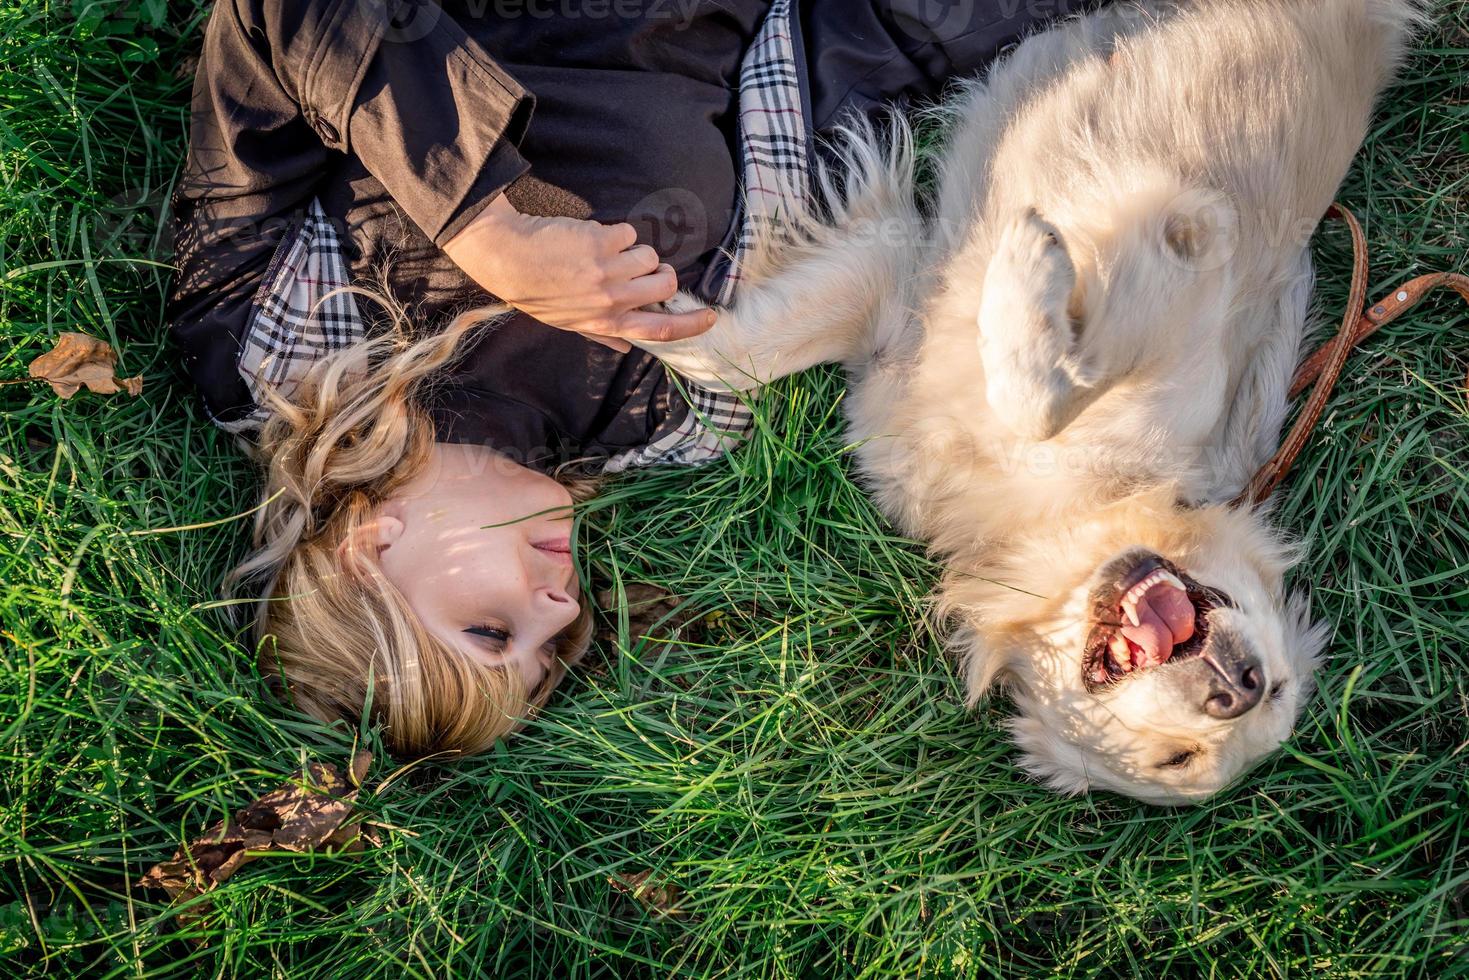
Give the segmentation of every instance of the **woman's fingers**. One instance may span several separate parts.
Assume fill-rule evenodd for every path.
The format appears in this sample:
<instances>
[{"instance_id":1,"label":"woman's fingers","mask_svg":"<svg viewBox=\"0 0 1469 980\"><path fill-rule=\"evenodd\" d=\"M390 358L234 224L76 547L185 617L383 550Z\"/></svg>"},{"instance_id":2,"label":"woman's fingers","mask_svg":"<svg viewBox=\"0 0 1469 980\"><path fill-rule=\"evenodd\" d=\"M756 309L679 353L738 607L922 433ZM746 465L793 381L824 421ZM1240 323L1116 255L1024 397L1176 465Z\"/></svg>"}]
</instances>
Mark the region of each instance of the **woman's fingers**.
<instances>
[{"instance_id":1,"label":"woman's fingers","mask_svg":"<svg viewBox=\"0 0 1469 980\"><path fill-rule=\"evenodd\" d=\"M613 294L616 304L624 310L613 320L616 329L610 332L619 338L635 341L671 341L699 335L708 330L715 321L715 313L708 308L674 314L645 311L638 308L667 301L677 293L678 283L675 271L669 264L656 264L653 271L631 280Z\"/></svg>"},{"instance_id":2,"label":"woman's fingers","mask_svg":"<svg viewBox=\"0 0 1469 980\"><path fill-rule=\"evenodd\" d=\"M659 264L654 271L630 280L624 284L613 289L612 296L614 305L626 309L632 309L666 301L672 298L678 289L677 276L672 267L666 264Z\"/></svg>"},{"instance_id":3,"label":"woman's fingers","mask_svg":"<svg viewBox=\"0 0 1469 980\"><path fill-rule=\"evenodd\" d=\"M582 321L582 332L587 338L623 354L631 349L630 341L671 341L699 335L714 326L715 316L713 310L703 309L674 314L644 311L638 308L666 302L678 291L677 275L672 266L660 262L653 247L635 244L635 232L629 224L603 227L608 240L622 240L618 237L628 232L634 235L619 252L603 262L602 269L611 284L604 295L612 308L606 314Z\"/></svg>"},{"instance_id":4,"label":"woman's fingers","mask_svg":"<svg viewBox=\"0 0 1469 980\"><path fill-rule=\"evenodd\" d=\"M649 245L636 245L613 256L606 264L606 270L610 279L617 281L628 281L654 273L667 266L661 266L656 250Z\"/></svg>"},{"instance_id":5,"label":"woman's fingers","mask_svg":"<svg viewBox=\"0 0 1469 980\"><path fill-rule=\"evenodd\" d=\"M636 243L637 233L633 225L626 223L599 226L594 222L589 221L584 224L600 228L600 237L605 247L615 254L631 249Z\"/></svg>"},{"instance_id":6,"label":"woman's fingers","mask_svg":"<svg viewBox=\"0 0 1469 980\"><path fill-rule=\"evenodd\" d=\"M713 310L707 308L684 313L672 314L635 310L622 315L618 320L618 336L630 341L667 342L697 336L709 330L715 324L716 316Z\"/></svg>"},{"instance_id":7,"label":"woman's fingers","mask_svg":"<svg viewBox=\"0 0 1469 980\"><path fill-rule=\"evenodd\" d=\"M516 308L556 328L577 332L620 353L631 350L628 340L670 340L699 334L713 325L713 312L701 311L673 315L639 312L639 308L671 300L678 287L676 274L650 246L637 244L637 230L628 222L606 225L590 220L525 216L500 196L444 247L451 258L484 288Z\"/></svg>"}]
</instances>

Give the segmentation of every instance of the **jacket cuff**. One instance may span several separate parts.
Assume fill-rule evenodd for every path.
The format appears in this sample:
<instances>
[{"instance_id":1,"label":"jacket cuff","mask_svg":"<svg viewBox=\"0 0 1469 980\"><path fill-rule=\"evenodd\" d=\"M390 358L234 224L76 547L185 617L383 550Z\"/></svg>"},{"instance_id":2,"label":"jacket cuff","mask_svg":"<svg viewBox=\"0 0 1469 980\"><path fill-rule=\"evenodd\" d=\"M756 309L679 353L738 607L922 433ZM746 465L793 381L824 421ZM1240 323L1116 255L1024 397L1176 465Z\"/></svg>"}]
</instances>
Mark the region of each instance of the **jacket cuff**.
<instances>
[{"instance_id":1,"label":"jacket cuff","mask_svg":"<svg viewBox=\"0 0 1469 980\"><path fill-rule=\"evenodd\" d=\"M487 205L530 169L528 164L514 145L507 140L502 140L495 148L475 179L439 233L431 239L441 249L481 213Z\"/></svg>"}]
</instances>

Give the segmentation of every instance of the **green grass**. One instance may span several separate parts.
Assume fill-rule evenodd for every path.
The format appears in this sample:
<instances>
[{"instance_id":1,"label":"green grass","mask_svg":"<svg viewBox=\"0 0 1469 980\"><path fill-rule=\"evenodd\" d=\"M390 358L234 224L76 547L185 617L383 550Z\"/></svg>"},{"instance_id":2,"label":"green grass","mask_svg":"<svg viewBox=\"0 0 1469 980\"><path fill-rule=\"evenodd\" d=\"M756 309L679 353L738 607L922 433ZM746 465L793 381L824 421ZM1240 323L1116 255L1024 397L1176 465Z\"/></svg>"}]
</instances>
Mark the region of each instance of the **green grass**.
<instances>
[{"instance_id":1,"label":"green grass","mask_svg":"<svg viewBox=\"0 0 1469 980\"><path fill-rule=\"evenodd\" d=\"M585 518L597 582L657 582L719 617L690 644L599 650L536 726L493 757L406 772L365 797L364 807L390 829L382 848L353 858L266 857L216 891L214 923L192 926L135 883L145 867L310 759L345 762L355 733L313 725L260 696L260 679L215 606L217 578L244 544L241 523L168 533L159 529L226 519L251 506L253 475L232 444L200 419L160 329L167 256L154 239L157 203L175 179L184 139L188 62L202 15L189 2L55 6L0 0L0 378L18 378L59 331L79 329L110 339L148 386L140 401L82 395L66 403L29 384L0 389L0 975L521 976L1289 976L1469 976L1469 431L1463 393L1469 314L1448 297L1423 305L1359 353L1281 500L1279 519L1310 542L1296 577L1335 632L1319 687L1289 748L1209 806L1167 812L1106 795L1060 800L1024 778L1002 736L1003 702L970 713L922 615L934 567L883 523L848 477L835 374L818 372L780 384L765 400L762 430L737 457L697 471L650 472L616 482ZM1388 97L1341 198L1363 218L1373 249L1373 294L1418 271L1463 267L1469 207L1469 12L1455 4ZM608 878L646 870L684 889L680 917L665 918L616 893ZM1332 226L1319 235L1320 303L1332 311L1344 300L1349 260L1344 232Z\"/></svg>"}]
</instances>

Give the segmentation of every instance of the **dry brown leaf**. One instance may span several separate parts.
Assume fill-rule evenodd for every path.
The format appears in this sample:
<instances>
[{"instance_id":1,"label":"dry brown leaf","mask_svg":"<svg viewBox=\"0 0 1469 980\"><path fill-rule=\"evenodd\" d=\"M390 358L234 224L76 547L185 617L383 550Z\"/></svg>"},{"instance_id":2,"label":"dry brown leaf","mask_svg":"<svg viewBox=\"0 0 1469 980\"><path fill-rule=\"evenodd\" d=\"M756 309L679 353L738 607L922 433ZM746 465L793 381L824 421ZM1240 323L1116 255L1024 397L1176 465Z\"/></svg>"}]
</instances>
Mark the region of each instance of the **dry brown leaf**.
<instances>
[{"instance_id":1,"label":"dry brown leaf","mask_svg":"<svg viewBox=\"0 0 1469 980\"><path fill-rule=\"evenodd\" d=\"M355 753L350 763L348 775L354 787L361 787L367 775L373 757L371 752L363 750Z\"/></svg>"},{"instance_id":2,"label":"dry brown leaf","mask_svg":"<svg viewBox=\"0 0 1469 980\"><path fill-rule=\"evenodd\" d=\"M628 641L633 644L652 634L653 627L657 624L664 635L670 635L694 618L694 614L682 608L682 600L661 588L650 584L633 582L625 585L623 591L628 617ZM598 592L597 601L600 609L611 612L617 607L617 592L613 589L605 589ZM618 638L615 622L604 630L599 639L614 645Z\"/></svg>"},{"instance_id":3,"label":"dry brown leaf","mask_svg":"<svg viewBox=\"0 0 1469 980\"><path fill-rule=\"evenodd\" d=\"M614 875L608 879L615 890L631 897L646 909L672 918L684 914L678 905L684 893L679 886L652 878L653 871L645 870L625 875Z\"/></svg>"},{"instance_id":4,"label":"dry brown leaf","mask_svg":"<svg viewBox=\"0 0 1469 980\"><path fill-rule=\"evenodd\" d=\"M302 773L236 812L230 820L220 822L171 858L150 868L141 879L142 886L163 889L176 904L204 893L228 879L237 869L271 851L354 853L364 848L360 820L351 819L354 803L372 758L369 752L356 753L345 778L335 765L310 762Z\"/></svg>"},{"instance_id":5,"label":"dry brown leaf","mask_svg":"<svg viewBox=\"0 0 1469 980\"><path fill-rule=\"evenodd\" d=\"M143 377L117 378L115 374L117 355L108 343L83 333L67 332L59 336L52 350L34 359L29 366L30 376L47 382L61 399L68 399L84 386L98 394L114 394L122 390L135 397L142 392Z\"/></svg>"}]
</instances>

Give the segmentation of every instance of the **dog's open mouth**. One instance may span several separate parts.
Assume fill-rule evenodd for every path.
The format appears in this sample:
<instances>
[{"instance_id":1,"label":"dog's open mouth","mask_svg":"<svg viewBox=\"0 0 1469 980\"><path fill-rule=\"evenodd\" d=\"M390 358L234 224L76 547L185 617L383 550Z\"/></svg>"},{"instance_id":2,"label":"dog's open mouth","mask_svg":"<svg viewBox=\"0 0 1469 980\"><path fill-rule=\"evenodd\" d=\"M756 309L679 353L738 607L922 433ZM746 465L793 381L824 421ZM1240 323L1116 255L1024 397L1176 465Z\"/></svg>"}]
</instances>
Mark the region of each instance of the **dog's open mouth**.
<instances>
[{"instance_id":1,"label":"dog's open mouth","mask_svg":"<svg viewBox=\"0 0 1469 980\"><path fill-rule=\"evenodd\" d=\"M1133 674L1200 653L1207 641L1210 611L1222 605L1231 605L1227 595L1196 582L1174 564L1157 555L1143 554L1123 559L1092 596L1091 626L1083 656L1084 679L1089 690L1107 686Z\"/></svg>"}]
</instances>

